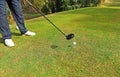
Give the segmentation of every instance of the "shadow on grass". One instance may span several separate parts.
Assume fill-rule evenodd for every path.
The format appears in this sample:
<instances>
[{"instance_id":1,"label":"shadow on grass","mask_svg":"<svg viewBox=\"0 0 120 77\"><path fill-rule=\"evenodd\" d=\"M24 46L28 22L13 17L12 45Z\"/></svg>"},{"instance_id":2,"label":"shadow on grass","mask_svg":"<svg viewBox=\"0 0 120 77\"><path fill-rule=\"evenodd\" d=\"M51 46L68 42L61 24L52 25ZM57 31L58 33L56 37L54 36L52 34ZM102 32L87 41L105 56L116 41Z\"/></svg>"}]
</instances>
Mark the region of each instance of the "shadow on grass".
<instances>
[{"instance_id":1,"label":"shadow on grass","mask_svg":"<svg viewBox=\"0 0 120 77\"><path fill-rule=\"evenodd\" d=\"M12 32L12 35L19 36L21 36L23 34Z\"/></svg>"},{"instance_id":2,"label":"shadow on grass","mask_svg":"<svg viewBox=\"0 0 120 77\"><path fill-rule=\"evenodd\" d=\"M0 39L0 43L3 43L3 39L1 37Z\"/></svg>"},{"instance_id":3,"label":"shadow on grass","mask_svg":"<svg viewBox=\"0 0 120 77\"><path fill-rule=\"evenodd\" d=\"M51 48L54 49L58 48L58 46L56 45L51 45Z\"/></svg>"}]
</instances>

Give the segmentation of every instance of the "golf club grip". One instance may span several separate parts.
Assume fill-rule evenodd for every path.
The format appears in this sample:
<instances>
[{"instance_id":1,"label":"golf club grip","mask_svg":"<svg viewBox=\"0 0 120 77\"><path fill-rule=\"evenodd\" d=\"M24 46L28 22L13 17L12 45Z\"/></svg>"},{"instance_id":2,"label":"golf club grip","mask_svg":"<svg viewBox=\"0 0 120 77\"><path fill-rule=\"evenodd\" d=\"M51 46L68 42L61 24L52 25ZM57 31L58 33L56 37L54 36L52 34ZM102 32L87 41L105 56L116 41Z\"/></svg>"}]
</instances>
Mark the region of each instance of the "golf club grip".
<instances>
[{"instance_id":1,"label":"golf club grip","mask_svg":"<svg viewBox=\"0 0 120 77\"><path fill-rule=\"evenodd\" d=\"M67 35L57 27L52 21L45 16L45 14L40 11L39 8L36 7L28 0L25 1L31 6L39 13L47 20L58 30L65 36Z\"/></svg>"}]
</instances>

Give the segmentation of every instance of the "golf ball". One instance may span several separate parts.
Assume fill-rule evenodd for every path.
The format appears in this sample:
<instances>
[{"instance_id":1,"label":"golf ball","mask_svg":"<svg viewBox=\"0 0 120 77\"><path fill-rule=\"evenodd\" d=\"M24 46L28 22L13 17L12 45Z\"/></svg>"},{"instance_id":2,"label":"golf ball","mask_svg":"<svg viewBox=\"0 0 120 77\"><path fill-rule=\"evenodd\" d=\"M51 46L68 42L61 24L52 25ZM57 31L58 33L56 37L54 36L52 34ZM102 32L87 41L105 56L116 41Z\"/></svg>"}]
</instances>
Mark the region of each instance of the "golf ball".
<instances>
[{"instance_id":1,"label":"golf ball","mask_svg":"<svg viewBox=\"0 0 120 77\"><path fill-rule=\"evenodd\" d=\"M73 45L76 45L78 43L74 42L73 41Z\"/></svg>"}]
</instances>

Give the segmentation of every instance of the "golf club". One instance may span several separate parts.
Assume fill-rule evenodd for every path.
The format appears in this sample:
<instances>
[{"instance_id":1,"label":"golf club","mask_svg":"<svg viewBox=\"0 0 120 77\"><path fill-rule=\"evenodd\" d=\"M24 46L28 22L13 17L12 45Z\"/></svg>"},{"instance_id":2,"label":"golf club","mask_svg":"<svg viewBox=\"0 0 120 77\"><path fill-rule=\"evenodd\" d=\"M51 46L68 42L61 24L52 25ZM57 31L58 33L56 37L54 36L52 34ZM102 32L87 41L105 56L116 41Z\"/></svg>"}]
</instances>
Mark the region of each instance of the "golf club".
<instances>
[{"instance_id":1,"label":"golf club","mask_svg":"<svg viewBox=\"0 0 120 77\"><path fill-rule=\"evenodd\" d=\"M45 14L40 11L39 8L34 5L28 0L25 1L39 13L49 22L60 32L65 36L67 40L69 40L73 38L74 38L74 34L72 33L67 35L62 31L49 19L45 16Z\"/></svg>"}]
</instances>

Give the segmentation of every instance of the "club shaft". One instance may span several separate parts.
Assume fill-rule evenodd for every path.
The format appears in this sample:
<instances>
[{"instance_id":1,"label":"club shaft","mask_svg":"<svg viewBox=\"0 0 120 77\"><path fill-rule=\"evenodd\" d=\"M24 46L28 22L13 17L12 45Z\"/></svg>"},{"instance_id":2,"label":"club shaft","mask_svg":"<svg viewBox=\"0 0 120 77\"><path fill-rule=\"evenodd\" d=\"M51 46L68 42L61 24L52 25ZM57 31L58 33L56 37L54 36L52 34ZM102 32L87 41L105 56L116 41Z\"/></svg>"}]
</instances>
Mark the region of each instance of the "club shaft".
<instances>
[{"instance_id":1,"label":"club shaft","mask_svg":"<svg viewBox=\"0 0 120 77\"><path fill-rule=\"evenodd\" d=\"M25 1L31 6L39 13L50 23L59 31L65 36L67 35L57 27L50 19L45 16L45 14L40 11L39 8L35 7L32 3L27 0Z\"/></svg>"}]
</instances>

